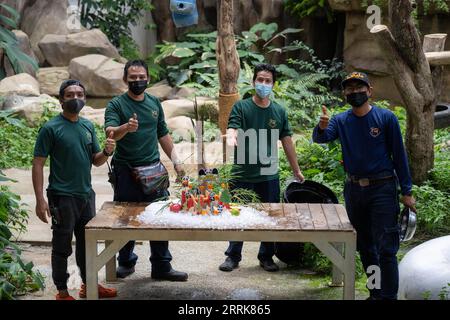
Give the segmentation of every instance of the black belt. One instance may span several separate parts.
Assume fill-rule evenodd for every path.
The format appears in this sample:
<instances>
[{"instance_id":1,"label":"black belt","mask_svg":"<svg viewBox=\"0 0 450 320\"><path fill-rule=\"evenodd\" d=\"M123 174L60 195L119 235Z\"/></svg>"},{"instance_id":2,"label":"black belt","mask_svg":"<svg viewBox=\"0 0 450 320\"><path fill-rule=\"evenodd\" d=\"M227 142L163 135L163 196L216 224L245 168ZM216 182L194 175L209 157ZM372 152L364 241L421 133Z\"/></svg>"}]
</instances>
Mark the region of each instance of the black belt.
<instances>
[{"instance_id":1,"label":"black belt","mask_svg":"<svg viewBox=\"0 0 450 320\"><path fill-rule=\"evenodd\" d=\"M357 184L358 184L362 187L366 187L366 186L379 184L394 180L394 176L389 176L377 178L361 178L353 176L348 176L347 182L348 181L352 183Z\"/></svg>"}]
</instances>

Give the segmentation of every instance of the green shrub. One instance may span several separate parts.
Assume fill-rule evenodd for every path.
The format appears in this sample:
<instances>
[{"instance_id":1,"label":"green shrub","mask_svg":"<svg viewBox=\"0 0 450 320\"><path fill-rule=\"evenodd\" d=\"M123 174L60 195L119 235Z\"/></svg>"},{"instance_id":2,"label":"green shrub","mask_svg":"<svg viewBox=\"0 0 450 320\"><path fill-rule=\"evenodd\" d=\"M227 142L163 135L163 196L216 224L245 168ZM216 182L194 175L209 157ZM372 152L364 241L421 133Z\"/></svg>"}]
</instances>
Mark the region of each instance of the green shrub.
<instances>
[{"instance_id":1,"label":"green shrub","mask_svg":"<svg viewBox=\"0 0 450 320\"><path fill-rule=\"evenodd\" d=\"M32 164L35 143L40 127L46 123L49 120L59 113L52 111L46 105L43 115L40 119L39 123L37 127L27 127L25 120L15 118L8 112L4 111L0 111L0 169L11 168L30 168ZM106 139L103 127L95 123L96 134L99 141L100 147L102 147ZM45 162L48 166L49 161Z\"/></svg>"},{"instance_id":2,"label":"green shrub","mask_svg":"<svg viewBox=\"0 0 450 320\"><path fill-rule=\"evenodd\" d=\"M430 236L442 234L448 234L450 231L450 193L435 189L434 187L427 183L419 187L417 186L413 186L413 194L417 201L417 205L418 233L426 234Z\"/></svg>"},{"instance_id":3,"label":"green shrub","mask_svg":"<svg viewBox=\"0 0 450 320\"><path fill-rule=\"evenodd\" d=\"M132 41L130 25L136 26L140 18L143 17L144 13L153 10L153 7L149 1L145 0L117 0L113 1L109 0L81 0L79 2L81 6L81 24L89 29L97 28L106 34L108 38L116 47L120 47L122 38Z\"/></svg>"},{"instance_id":4,"label":"green shrub","mask_svg":"<svg viewBox=\"0 0 450 320\"><path fill-rule=\"evenodd\" d=\"M28 213L21 205L19 196L11 192L7 186L0 186L0 300L5 299L14 299L14 296L24 294L31 291L35 291L44 288L43 276L38 272L33 271L33 262L25 263L21 258L21 251L19 247L12 242L13 232L21 233L26 231L26 225L28 218ZM0 171L0 181L9 180Z\"/></svg>"},{"instance_id":5,"label":"green shrub","mask_svg":"<svg viewBox=\"0 0 450 320\"><path fill-rule=\"evenodd\" d=\"M302 261L302 265L307 268L319 274L327 275L331 275L333 265L331 261L326 257L311 243L305 243L304 250L304 255ZM360 259L359 253L357 253L355 258L356 268L355 272L356 276L356 279L359 279L365 275L364 269Z\"/></svg>"}]
</instances>

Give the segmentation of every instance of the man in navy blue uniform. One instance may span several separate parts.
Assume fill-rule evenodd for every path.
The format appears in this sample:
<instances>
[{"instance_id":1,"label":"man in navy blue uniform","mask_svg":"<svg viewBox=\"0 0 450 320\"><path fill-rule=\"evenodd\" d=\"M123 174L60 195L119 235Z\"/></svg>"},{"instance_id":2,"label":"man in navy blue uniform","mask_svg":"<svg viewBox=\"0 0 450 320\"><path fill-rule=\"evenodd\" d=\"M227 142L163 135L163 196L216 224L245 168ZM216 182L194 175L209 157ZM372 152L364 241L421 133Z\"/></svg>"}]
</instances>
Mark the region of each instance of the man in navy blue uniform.
<instances>
[{"instance_id":1,"label":"man in navy blue uniform","mask_svg":"<svg viewBox=\"0 0 450 320\"><path fill-rule=\"evenodd\" d=\"M342 85L347 101L353 108L335 116L330 119L326 107L322 107L322 115L319 123L313 131L313 141L317 143L326 143L339 139L342 148L344 167L347 174L347 178L344 189L344 194L347 212L350 220L357 232L357 250L359 251L364 269L368 272L369 266L378 266L381 273L381 285L374 288L369 288L370 295L369 299L396 299L399 280L397 254L400 243L398 217L400 211L398 191L398 184L402 193L401 202L415 212L415 200L411 193L412 183L405 150L398 121L394 114L388 110L379 108L369 103L369 99L372 94L372 88L366 74L359 72L353 72L347 76Z\"/></svg>"}]
</instances>

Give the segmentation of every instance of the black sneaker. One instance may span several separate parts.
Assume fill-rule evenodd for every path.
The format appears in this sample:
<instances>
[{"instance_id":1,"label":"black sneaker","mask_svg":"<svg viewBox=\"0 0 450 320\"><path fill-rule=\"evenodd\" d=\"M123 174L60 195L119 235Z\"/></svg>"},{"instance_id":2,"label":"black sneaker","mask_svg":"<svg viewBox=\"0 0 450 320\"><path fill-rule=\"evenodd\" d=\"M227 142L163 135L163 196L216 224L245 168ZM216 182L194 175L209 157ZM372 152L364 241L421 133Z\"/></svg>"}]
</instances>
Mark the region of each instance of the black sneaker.
<instances>
[{"instance_id":1,"label":"black sneaker","mask_svg":"<svg viewBox=\"0 0 450 320\"><path fill-rule=\"evenodd\" d=\"M229 272L237 268L238 268L239 264L240 263L236 261L229 257L227 257L225 261L219 266L219 270L227 272Z\"/></svg>"},{"instance_id":2,"label":"black sneaker","mask_svg":"<svg viewBox=\"0 0 450 320\"><path fill-rule=\"evenodd\" d=\"M188 274L184 272L180 272L173 269L172 269L168 272L158 273L152 272L151 274L151 278L158 280L177 281L187 281L188 279Z\"/></svg>"},{"instance_id":3,"label":"black sneaker","mask_svg":"<svg viewBox=\"0 0 450 320\"><path fill-rule=\"evenodd\" d=\"M275 272L279 270L279 268L277 264L276 265L272 259L269 260L266 260L260 261L260 266L266 271L271 272Z\"/></svg>"},{"instance_id":4,"label":"black sneaker","mask_svg":"<svg viewBox=\"0 0 450 320\"><path fill-rule=\"evenodd\" d=\"M120 266L120 264L116 271L116 276L119 278L125 278L130 275L134 273L135 272L135 268L134 266L130 267Z\"/></svg>"}]
</instances>

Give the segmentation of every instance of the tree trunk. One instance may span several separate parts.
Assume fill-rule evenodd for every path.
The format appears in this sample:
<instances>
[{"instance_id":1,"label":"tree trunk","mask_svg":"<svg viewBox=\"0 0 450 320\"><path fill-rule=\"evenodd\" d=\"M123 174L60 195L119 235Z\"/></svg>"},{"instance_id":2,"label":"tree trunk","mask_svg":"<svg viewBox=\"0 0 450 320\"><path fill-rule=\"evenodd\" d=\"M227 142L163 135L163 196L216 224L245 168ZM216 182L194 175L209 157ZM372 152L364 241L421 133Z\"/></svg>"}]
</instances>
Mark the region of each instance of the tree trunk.
<instances>
[{"instance_id":1,"label":"tree trunk","mask_svg":"<svg viewBox=\"0 0 450 320\"><path fill-rule=\"evenodd\" d=\"M424 51L433 50L438 50L442 51L445 43L445 37L429 35L424 41L423 46L411 15L412 9L410 0L389 1L389 10L391 22L392 34L387 26L379 25L372 28L371 33L375 34L377 41L385 54L386 61L392 71L394 80L405 104L407 116L406 146L409 158L412 178L414 183L420 185L427 179L429 170L433 168L434 162L434 147L433 143L434 127L434 114L440 91L438 84L442 81L442 67L431 68Z\"/></svg>"},{"instance_id":2,"label":"tree trunk","mask_svg":"<svg viewBox=\"0 0 450 320\"><path fill-rule=\"evenodd\" d=\"M220 83L219 104L219 126L223 136L226 132L229 115L234 104L239 98L237 83L239 76L240 68L240 64L235 42L235 38L233 30L233 0L221 0L218 12L218 31L216 55L218 63L218 67ZM225 139L223 139L223 159L226 163L227 153Z\"/></svg>"}]
</instances>

